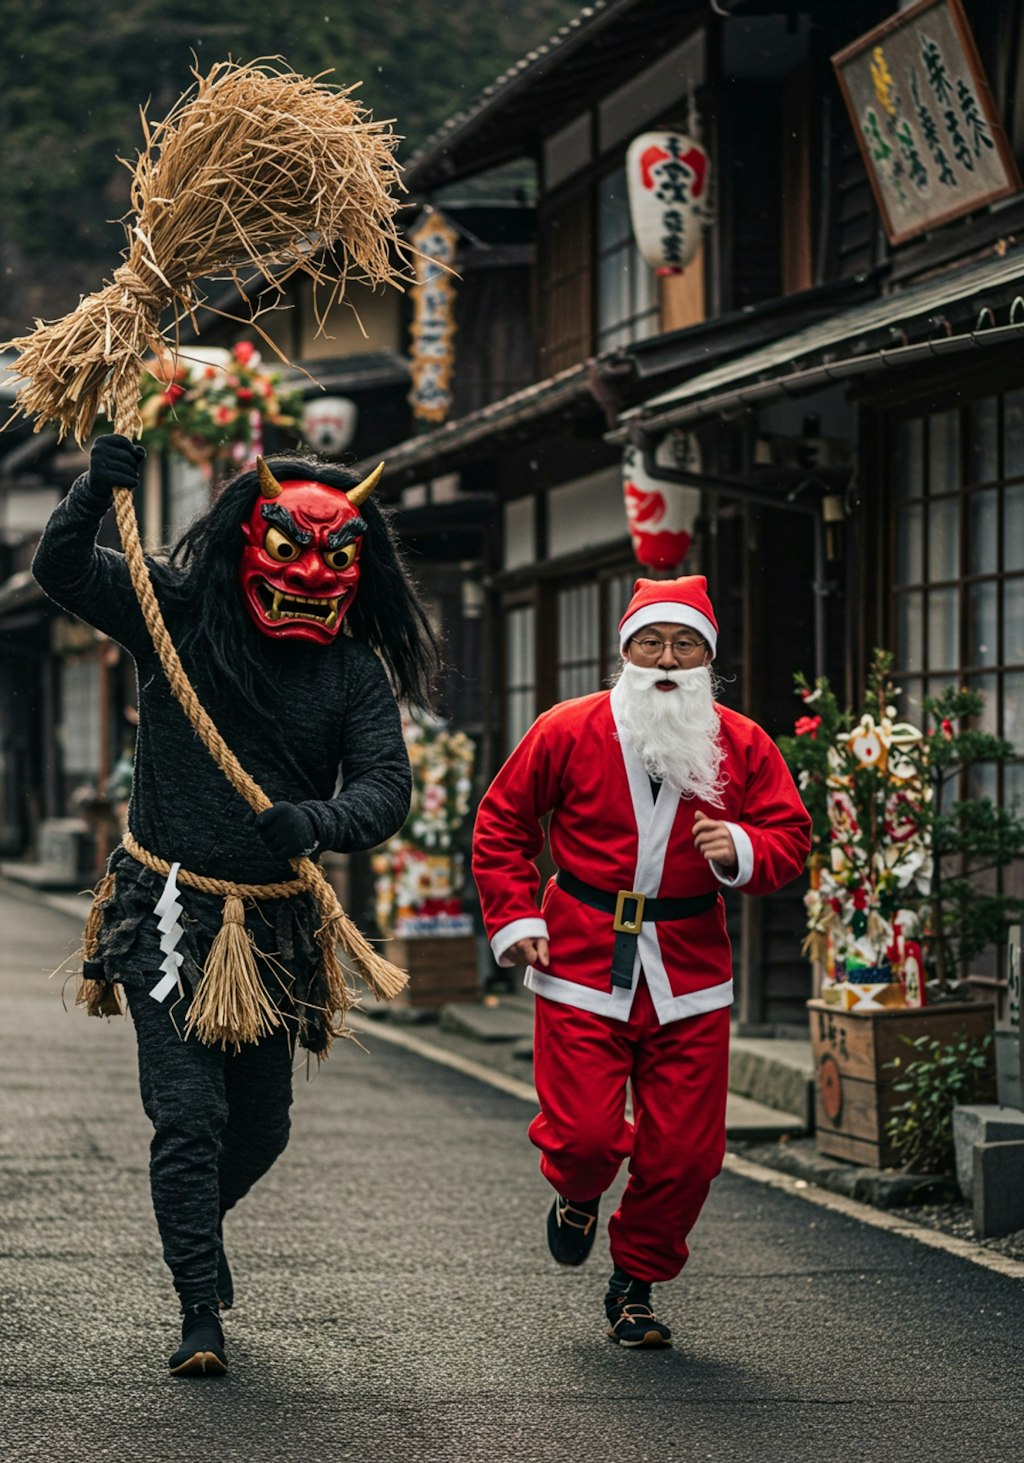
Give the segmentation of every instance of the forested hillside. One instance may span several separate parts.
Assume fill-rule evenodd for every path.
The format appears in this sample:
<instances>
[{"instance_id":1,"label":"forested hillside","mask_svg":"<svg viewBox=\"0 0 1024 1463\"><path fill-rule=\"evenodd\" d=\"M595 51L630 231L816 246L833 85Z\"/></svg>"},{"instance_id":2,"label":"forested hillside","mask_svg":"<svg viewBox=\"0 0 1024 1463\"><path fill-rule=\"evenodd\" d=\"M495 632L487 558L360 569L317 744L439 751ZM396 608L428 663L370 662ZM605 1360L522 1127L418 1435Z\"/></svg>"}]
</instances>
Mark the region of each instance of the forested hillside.
<instances>
[{"instance_id":1,"label":"forested hillside","mask_svg":"<svg viewBox=\"0 0 1024 1463\"><path fill-rule=\"evenodd\" d=\"M224 58L246 61L280 55L292 68L314 74L332 68L339 83L363 82L361 97L377 118L395 118L395 130L405 138L399 154L407 156L449 115L457 111L512 63L579 10L571 0L309 0L87 0L0 0L0 263L5 284L0 294L0 337L23 331L35 315L61 315L115 267L125 239L116 221L128 207L129 172L115 158L133 158L141 140L137 107L150 99L150 115L159 118L189 83L193 52L201 70Z\"/></svg>"}]
</instances>

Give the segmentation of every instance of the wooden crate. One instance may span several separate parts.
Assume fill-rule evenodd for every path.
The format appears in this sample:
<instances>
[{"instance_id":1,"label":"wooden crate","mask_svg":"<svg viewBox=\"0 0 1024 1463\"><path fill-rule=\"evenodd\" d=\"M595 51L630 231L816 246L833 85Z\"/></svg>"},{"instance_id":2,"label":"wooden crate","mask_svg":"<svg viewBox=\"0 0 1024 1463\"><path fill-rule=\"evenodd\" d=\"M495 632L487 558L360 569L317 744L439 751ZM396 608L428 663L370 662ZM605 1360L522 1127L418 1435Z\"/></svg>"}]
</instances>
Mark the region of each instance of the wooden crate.
<instances>
[{"instance_id":1,"label":"wooden crate","mask_svg":"<svg viewBox=\"0 0 1024 1463\"><path fill-rule=\"evenodd\" d=\"M475 936L471 935L399 937L392 939L385 948L386 957L394 964L409 972L410 983L392 1004L396 1006L421 1009L436 1008L452 1002L477 1002L481 998Z\"/></svg>"},{"instance_id":2,"label":"wooden crate","mask_svg":"<svg viewBox=\"0 0 1024 1463\"><path fill-rule=\"evenodd\" d=\"M892 1091L899 1074L886 1065L899 1055L905 1063L914 1054L902 1038L915 1039L924 1035L946 1042L965 1034L978 1040L993 1028L993 1006L975 1002L954 1002L918 1009L900 1008L847 1012L819 1000L810 1000L808 1004L815 1075L815 1114L817 1147L821 1153L881 1169L898 1165L899 1159L885 1132L886 1121L905 1095Z\"/></svg>"}]
</instances>

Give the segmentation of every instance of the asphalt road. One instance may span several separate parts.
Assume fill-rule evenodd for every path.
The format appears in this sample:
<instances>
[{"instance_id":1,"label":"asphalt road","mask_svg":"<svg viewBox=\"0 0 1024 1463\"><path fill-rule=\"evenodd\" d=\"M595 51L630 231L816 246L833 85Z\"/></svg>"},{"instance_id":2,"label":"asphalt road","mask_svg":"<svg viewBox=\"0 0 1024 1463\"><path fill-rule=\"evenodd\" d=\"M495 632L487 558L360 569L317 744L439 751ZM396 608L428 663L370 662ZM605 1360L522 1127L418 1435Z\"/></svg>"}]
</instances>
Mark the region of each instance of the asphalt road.
<instances>
[{"instance_id":1,"label":"asphalt road","mask_svg":"<svg viewBox=\"0 0 1024 1463\"><path fill-rule=\"evenodd\" d=\"M561 1271L547 1258L542 1228L549 1197L524 1130L531 1111L517 1098L372 1038L370 1055L345 1046L309 1081L297 1078L292 1147L226 1226L238 1302L228 1318L229 1376L200 1382L171 1379L164 1366L177 1337L174 1296L161 1259L146 1183L148 1127L138 1102L131 1026L63 1012L51 969L78 941L72 921L26 897L0 894L0 1459L138 1463L316 1463L354 1458L369 1463L575 1463L579 1460L815 1460L964 1460L998 1463L1019 1455L1024 1435L1024 1284L729 1173L718 1180L697 1229L686 1275L655 1293L678 1343L663 1353L624 1352L604 1338L601 1299L609 1267L602 1245L582 1271Z\"/></svg>"}]
</instances>

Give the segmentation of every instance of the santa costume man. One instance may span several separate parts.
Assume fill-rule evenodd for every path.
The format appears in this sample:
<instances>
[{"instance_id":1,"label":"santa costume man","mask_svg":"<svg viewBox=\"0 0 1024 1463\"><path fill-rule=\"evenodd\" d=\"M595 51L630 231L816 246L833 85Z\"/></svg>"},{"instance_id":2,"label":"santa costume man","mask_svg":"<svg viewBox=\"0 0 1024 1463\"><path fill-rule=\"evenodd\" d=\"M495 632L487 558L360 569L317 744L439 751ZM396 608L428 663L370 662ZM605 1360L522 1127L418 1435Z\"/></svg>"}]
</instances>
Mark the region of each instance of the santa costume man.
<instances>
[{"instance_id":1,"label":"santa costume man","mask_svg":"<svg viewBox=\"0 0 1024 1463\"><path fill-rule=\"evenodd\" d=\"M473 866L492 949L500 965L527 964L525 983L535 994L535 1080L541 1110L529 1128L543 1175L557 1192L547 1219L548 1245L556 1262L582 1265L594 1243L601 1198L627 1158L630 1180L608 1227L613 1271L605 1299L608 1336L627 1347L663 1347L672 1333L653 1311L652 1284L675 1278L688 1258L687 1239L724 1157L730 1006L734 992L722 887L763 896L801 874L808 856L810 820L783 759L766 732L751 720L716 703L712 670L719 631L703 575L665 581L639 580L619 627L623 665L613 689L560 703L537 719L482 799L475 828ZM550 814L548 844L558 872L547 884L539 911L536 858L545 843L541 819ZM625 1117L628 1086L633 1096L633 1121Z\"/></svg>"}]
</instances>

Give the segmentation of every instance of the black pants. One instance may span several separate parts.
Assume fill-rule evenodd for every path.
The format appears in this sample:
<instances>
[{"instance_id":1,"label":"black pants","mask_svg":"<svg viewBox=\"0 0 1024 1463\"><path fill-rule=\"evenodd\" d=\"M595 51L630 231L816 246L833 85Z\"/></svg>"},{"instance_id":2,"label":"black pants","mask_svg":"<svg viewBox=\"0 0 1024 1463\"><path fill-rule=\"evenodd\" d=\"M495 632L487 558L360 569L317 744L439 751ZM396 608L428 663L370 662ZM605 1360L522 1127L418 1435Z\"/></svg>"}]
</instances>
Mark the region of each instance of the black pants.
<instances>
[{"instance_id":1,"label":"black pants","mask_svg":"<svg viewBox=\"0 0 1024 1463\"><path fill-rule=\"evenodd\" d=\"M182 1307L217 1302L218 1229L223 1216L272 1165L288 1143L292 1094L292 1055L283 1028L258 1044L243 1044L238 1053L204 1045L193 1035L183 1041L186 1003L174 994L164 1004L153 1001L146 988L125 991L137 1034L141 1099L155 1130L151 1146L150 1175L153 1203L163 1249Z\"/></svg>"}]
</instances>

